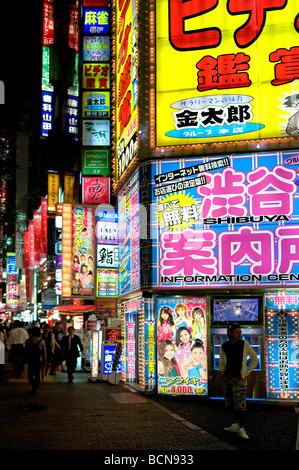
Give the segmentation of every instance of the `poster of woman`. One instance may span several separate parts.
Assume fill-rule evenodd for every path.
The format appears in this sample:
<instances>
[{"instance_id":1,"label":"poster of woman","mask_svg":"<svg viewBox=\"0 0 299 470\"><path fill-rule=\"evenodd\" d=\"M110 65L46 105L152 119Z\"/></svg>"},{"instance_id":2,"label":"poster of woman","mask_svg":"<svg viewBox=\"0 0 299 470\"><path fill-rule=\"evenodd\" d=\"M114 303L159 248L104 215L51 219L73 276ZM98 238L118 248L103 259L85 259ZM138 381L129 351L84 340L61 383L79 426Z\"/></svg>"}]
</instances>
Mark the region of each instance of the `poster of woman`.
<instances>
[{"instance_id":1,"label":"poster of woman","mask_svg":"<svg viewBox=\"0 0 299 470\"><path fill-rule=\"evenodd\" d=\"M157 359L158 393L172 395L195 395L202 396L207 395L208 391L207 350L207 343L206 298L165 297L157 299Z\"/></svg>"},{"instance_id":2,"label":"poster of woman","mask_svg":"<svg viewBox=\"0 0 299 470\"><path fill-rule=\"evenodd\" d=\"M74 206L72 213L72 225L73 229L72 234L72 248L73 252L72 269L72 295L86 297L94 295L94 249L93 245L94 235L94 212L93 208L80 206Z\"/></svg>"}]
</instances>

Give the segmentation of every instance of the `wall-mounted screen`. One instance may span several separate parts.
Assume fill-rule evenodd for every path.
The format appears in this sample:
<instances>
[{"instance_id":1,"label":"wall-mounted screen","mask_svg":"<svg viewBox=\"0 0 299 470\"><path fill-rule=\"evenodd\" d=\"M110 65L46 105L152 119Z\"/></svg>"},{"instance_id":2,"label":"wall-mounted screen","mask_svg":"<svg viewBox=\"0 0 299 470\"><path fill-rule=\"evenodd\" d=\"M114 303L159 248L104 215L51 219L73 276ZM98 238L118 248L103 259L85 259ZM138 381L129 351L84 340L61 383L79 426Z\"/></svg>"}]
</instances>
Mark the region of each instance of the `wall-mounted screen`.
<instances>
[{"instance_id":1,"label":"wall-mounted screen","mask_svg":"<svg viewBox=\"0 0 299 470\"><path fill-rule=\"evenodd\" d=\"M231 322L237 322L241 324L260 324L261 320L262 302L262 297L220 297L218 298L213 298L212 321L213 324L225 324Z\"/></svg>"}]
</instances>

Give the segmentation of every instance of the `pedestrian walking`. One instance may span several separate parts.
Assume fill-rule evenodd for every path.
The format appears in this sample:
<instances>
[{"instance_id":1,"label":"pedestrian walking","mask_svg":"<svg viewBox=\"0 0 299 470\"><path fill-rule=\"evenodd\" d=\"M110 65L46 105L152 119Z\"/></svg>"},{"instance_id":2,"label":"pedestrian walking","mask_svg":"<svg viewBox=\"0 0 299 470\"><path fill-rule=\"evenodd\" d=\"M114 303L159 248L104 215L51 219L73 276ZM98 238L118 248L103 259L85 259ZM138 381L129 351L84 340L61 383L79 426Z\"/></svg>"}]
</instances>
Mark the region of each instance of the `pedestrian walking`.
<instances>
[{"instance_id":1,"label":"pedestrian walking","mask_svg":"<svg viewBox=\"0 0 299 470\"><path fill-rule=\"evenodd\" d=\"M1 323L0 326L0 382L2 382L4 377L4 373L5 355L5 336L4 334L5 330L3 325Z\"/></svg>"},{"instance_id":2,"label":"pedestrian walking","mask_svg":"<svg viewBox=\"0 0 299 470\"><path fill-rule=\"evenodd\" d=\"M41 370L42 380L47 377L49 370L50 370L54 355L55 347L55 337L49 324L45 324L44 326L43 324L42 335L42 339L45 341L47 354L47 359Z\"/></svg>"},{"instance_id":3,"label":"pedestrian walking","mask_svg":"<svg viewBox=\"0 0 299 470\"><path fill-rule=\"evenodd\" d=\"M220 354L219 370L224 375L224 395L226 408L231 409L234 417L235 421L230 427L224 429L229 432L236 432L241 438L245 439L249 438L244 428L246 415L246 395L247 377L258 363L258 359L256 354L248 342L242 340L242 334L240 324L234 323L228 326L227 332L228 340L221 345ZM248 355L250 360L246 369Z\"/></svg>"},{"instance_id":4,"label":"pedestrian walking","mask_svg":"<svg viewBox=\"0 0 299 470\"><path fill-rule=\"evenodd\" d=\"M45 341L41 337L41 331L39 327L33 327L31 333L31 337L26 340L25 345L25 350L28 367L28 379L29 383L32 387L32 393L36 393L38 391L40 383L40 374L41 368L46 361L46 345Z\"/></svg>"},{"instance_id":5,"label":"pedestrian walking","mask_svg":"<svg viewBox=\"0 0 299 470\"><path fill-rule=\"evenodd\" d=\"M83 346L80 339L78 335L75 335L75 331L73 327L68 327L68 336L63 337L63 344L62 348L64 357L66 361L67 370L68 378L68 382L73 383L73 374L76 368L77 363L77 359L80 355L79 349L83 354Z\"/></svg>"},{"instance_id":6,"label":"pedestrian walking","mask_svg":"<svg viewBox=\"0 0 299 470\"><path fill-rule=\"evenodd\" d=\"M15 320L13 328L9 332L7 347L11 354L11 359L13 367L14 375L17 376L21 376L21 373L24 369L25 356L24 358L25 351L24 346L25 346L25 342L29 337L28 332L22 327L22 323L18 320Z\"/></svg>"},{"instance_id":7,"label":"pedestrian walking","mask_svg":"<svg viewBox=\"0 0 299 470\"><path fill-rule=\"evenodd\" d=\"M50 370L50 375L55 375L55 371L62 362L62 350L61 352L62 343L64 335L62 328L62 323L61 321L57 321L54 326L53 331L52 329L55 339L55 347L54 351L53 358Z\"/></svg>"}]
</instances>

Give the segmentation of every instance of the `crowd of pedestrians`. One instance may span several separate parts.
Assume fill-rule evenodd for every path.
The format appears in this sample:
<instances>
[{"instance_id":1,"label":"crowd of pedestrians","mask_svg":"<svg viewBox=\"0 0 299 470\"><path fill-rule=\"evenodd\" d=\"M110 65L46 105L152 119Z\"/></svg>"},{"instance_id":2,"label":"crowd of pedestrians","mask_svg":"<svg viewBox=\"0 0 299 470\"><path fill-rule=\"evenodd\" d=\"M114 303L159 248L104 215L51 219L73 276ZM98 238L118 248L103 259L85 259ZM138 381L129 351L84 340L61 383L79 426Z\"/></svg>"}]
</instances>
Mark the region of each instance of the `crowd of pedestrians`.
<instances>
[{"instance_id":1,"label":"crowd of pedestrians","mask_svg":"<svg viewBox=\"0 0 299 470\"><path fill-rule=\"evenodd\" d=\"M68 381L72 383L74 373L80 353L83 354L83 347L79 336L75 335L75 331L73 327L68 328L68 334L64 334L62 322L57 321L53 327L45 322L38 325L34 322L26 324L18 319L11 323L0 321L0 352L3 351L3 358L0 354L0 382L4 379L5 354L8 358L8 361L12 364L14 377L20 377L27 370L29 384L32 386L32 392L37 393L40 382L46 380L49 375L55 375L59 367L65 360L68 374Z\"/></svg>"}]
</instances>

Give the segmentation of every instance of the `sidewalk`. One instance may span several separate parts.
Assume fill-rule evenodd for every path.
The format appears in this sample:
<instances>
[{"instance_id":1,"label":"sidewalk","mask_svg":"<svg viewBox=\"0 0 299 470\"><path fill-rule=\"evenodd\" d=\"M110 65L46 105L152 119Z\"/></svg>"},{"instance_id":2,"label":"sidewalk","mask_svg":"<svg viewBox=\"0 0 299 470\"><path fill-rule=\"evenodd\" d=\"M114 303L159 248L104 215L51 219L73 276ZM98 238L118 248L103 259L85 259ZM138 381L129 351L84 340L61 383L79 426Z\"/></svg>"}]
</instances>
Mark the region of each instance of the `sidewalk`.
<instances>
[{"instance_id":1,"label":"sidewalk","mask_svg":"<svg viewBox=\"0 0 299 470\"><path fill-rule=\"evenodd\" d=\"M30 450L51 451L65 450L86 451L102 451L101 456L109 458L117 452L132 451L145 451L144 455L150 452L190 454L196 458L197 451L232 450L295 450L298 418L294 407L285 409L262 405L250 405L249 427L254 430L249 441L242 440L235 435L223 431L226 416L223 403L211 400L205 403L190 399L179 399L144 395L132 387L125 384L115 386L105 382L90 382L88 373L77 372L73 384L67 383L67 374L60 371L43 382L37 395L32 395L25 372L21 378L13 378L7 363L4 383L0 383L0 408L1 412L0 427L0 450L5 451L26 451Z\"/></svg>"},{"instance_id":2,"label":"sidewalk","mask_svg":"<svg viewBox=\"0 0 299 470\"><path fill-rule=\"evenodd\" d=\"M81 372L76 374L73 384L67 383L67 375L59 371L56 376L52 376L41 384L38 394L33 396L25 374L20 378L9 378L0 384L0 407L1 411L0 428L1 433L0 449L5 451L42 450L109 450L113 451L132 450L174 451L195 450L233 450L234 447L225 443L189 422L185 422L156 402L123 385L115 386L105 382L89 382L87 373Z\"/></svg>"}]
</instances>

